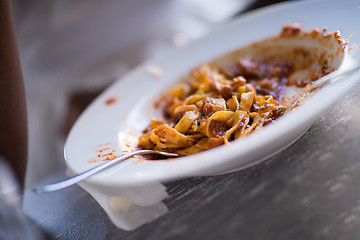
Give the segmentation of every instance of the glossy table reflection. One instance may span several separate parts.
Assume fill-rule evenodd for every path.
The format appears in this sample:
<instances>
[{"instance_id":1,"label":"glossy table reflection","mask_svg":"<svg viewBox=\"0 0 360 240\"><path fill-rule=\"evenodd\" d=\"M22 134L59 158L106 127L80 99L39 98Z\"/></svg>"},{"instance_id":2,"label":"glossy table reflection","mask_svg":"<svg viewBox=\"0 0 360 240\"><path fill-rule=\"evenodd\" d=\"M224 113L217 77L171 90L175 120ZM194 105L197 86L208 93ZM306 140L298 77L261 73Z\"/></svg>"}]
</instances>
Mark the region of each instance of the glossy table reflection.
<instances>
[{"instance_id":1,"label":"glossy table reflection","mask_svg":"<svg viewBox=\"0 0 360 240\"><path fill-rule=\"evenodd\" d=\"M332 108L320 117L305 135L290 147L264 162L245 170L225 175L193 178L166 184L170 197L164 201L170 212L151 223L129 232L116 228L96 202L89 194L77 186L57 192L44 195L36 195L27 191L25 195L25 211L32 221L43 233L42 239L207 239L317 239L357 239L360 235L360 190L360 113L359 109L360 95L360 87L358 86ZM64 170L49 177L43 183L56 181L65 178Z\"/></svg>"}]
</instances>

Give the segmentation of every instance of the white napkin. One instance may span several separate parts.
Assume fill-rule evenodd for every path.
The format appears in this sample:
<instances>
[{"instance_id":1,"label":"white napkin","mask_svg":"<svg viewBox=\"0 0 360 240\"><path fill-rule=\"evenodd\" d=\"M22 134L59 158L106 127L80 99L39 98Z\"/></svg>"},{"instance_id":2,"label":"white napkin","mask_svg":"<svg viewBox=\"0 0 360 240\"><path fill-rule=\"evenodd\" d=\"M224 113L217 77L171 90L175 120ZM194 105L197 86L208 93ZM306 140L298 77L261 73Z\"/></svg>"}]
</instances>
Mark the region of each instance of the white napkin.
<instances>
[{"instance_id":1,"label":"white napkin","mask_svg":"<svg viewBox=\"0 0 360 240\"><path fill-rule=\"evenodd\" d=\"M123 187L98 186L85 181L78 184L85 190L98 202L105 211L113 223L118 227L125 230L133 230L144 224L154 220L168 212L167 207L162 202L162 200L168 197L165 186L158 182L149 183L139 186Z\"/></svg>"}]
</instances>

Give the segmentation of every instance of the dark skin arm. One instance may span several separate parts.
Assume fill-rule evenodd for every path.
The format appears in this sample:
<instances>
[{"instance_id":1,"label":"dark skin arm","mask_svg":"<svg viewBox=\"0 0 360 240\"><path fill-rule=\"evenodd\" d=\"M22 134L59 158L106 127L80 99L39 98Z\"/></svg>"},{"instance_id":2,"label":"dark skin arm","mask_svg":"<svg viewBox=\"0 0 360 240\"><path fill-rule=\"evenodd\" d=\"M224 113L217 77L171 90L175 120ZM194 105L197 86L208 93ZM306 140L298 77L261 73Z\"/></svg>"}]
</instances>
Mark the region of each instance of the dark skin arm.
<instances>
[{"instance_id":1,"label":"dark skin arm","mask_svg":"<svg viewBox=\"0 0 360 240\"><path fill-rule=\"evenodd\" d=\"M24 85L19 56L13 18L11 0L1 0L0 3L0 80L0 139L0 154L8 161L10 166L14 170L15 176L19 182L21 189L24 185L25 174L26 170L28 141L27 134L27 122L26 101Z\"/></svg>"}]
</instances>

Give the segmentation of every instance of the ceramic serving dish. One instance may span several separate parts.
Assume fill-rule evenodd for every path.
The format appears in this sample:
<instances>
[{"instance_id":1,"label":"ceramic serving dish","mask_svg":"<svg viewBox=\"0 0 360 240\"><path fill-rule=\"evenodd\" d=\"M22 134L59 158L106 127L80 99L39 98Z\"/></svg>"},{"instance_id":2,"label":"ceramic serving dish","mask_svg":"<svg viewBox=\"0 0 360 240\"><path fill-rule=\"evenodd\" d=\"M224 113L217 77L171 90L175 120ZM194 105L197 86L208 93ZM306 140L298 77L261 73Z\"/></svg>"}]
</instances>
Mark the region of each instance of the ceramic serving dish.
<instances>
[{"instance_id":1,"label":"ceramic serving dish","mask_svg":"<svg viewBox=\"0 0 360 240\"><path fill-rule=\"evenodd\" d=\"M159 94L175 83L191 69L202 63L210 63L219 66L233 62L239 57L250 54L256 58L266 59L292 59L297 65L292 78L305 78L320 74L325 69L343 71L352 62L348 59L356 59L356 52L349 52L335 31L340 30L343 38L357 32L355 22L348 18L359 18L351 4L356 4L356 0L348 4L340 4L336 1L326 1L327 9L323 8L323 1L283 4L246 14L204 38L182 48L176 49L163 56L158 56L139 66L117 81L96 99L80 117L69 134L65 148L65 157L68 168L74 173L82 172L135 147L137 138L155 113L153 104ZM129 186L145 184L151 182L165 182L181 178L225 173L245 168L261 161L284 149L299 138L324 111L346 94L358 76L352 75L345 81L328 84L294 111L288 113L277 121L246 137L227 145L208 150L198 154L165 161L145 161L133 158L86 180L98 186ZM285 23L301 22L308 33L278 34ZM322 31L312 31L313 28L322 29L326 26L329 30L327 35ZM161 70L162 76L154 74L154 70ZM343 17L334 19L335 12Z\"/></svg>"}]
</instances>

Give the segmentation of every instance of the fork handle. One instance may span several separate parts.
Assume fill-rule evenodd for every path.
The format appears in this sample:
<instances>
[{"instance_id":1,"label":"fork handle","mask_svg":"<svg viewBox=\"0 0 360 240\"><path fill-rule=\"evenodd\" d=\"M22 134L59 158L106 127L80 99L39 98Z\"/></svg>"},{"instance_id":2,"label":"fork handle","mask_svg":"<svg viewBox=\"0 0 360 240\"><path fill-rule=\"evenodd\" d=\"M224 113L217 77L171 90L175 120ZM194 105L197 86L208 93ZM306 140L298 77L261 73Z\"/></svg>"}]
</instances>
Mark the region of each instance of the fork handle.
<instances>
[{"instance_id":1,"label":"fork handle","mask_svg":"<svg viewBox=\"0 0 360 240\"><path fill-rule=\"evenodd\" d=\"M123 161L135 155L140 154L148 153L152 153L151 151L147 150L138 150L140 151L136 151L125 154L118 157L84 172L68 179L57 183L40 186L33 188L32 191L39 193L51 192L63 189L73 185L89 177L90 176L118 163Z\"/></svg>"}]
</instances>

